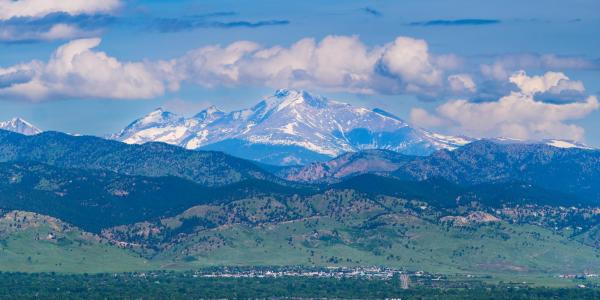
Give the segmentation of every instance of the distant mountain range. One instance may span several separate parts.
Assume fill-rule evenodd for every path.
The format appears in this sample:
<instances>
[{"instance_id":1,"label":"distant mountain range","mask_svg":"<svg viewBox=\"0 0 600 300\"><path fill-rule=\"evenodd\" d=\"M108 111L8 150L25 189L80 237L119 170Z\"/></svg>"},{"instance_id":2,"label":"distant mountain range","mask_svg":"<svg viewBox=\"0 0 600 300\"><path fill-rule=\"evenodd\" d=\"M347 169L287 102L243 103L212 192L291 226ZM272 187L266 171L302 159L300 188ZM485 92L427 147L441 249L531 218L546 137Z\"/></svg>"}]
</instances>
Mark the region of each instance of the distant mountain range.
<instances>
[{"instance_id":1,"label":"distant mountain range","mask_svg":"<svg viewBox=\"0 0 600 300\"><path fill-rule=\"evenodd\" d=\"M176 177L207 187L219 187L251 181L258 186L276 185L291 189L304 188L311 184L324 185L335 184L363 174L369 174L406 181L424 182L430 180L441 180L454 185L468 187L485 184L508 184L519 183L555 192L586 203L596 203L600 200L600 162L600 151L575 148L560 148L543 144L509 144L486 140L475 141L454 150L439 150L428 156L410 156L387 150L368 150L347 153L326 162L317 162L303 166L281 167L270 167L215 151L187 150L177 146L160 143L150 142L140 145L123 143L90 136L74 136L56 132L45 132L31 136L0 130L0 162L32 162L60 168L106 171L129 176L164 177Z\"/></svg>"},{"instance_id":2,"label":"distant mountain range","mask_svg":"<svg viewBox=\"0 0 600 300\"><path fill-rule=\"evenodd\" d=\"M143 144L149 142L161 142L192 150L208 150L221 151L234 156L266 164L282 166L304 165L316 162L325 162L345 153L354 153L366 150L385 150L407 155L425 156L442 149L453 150L477 139L444 135L413 127L391 113L378 109L371 110L313 95L308 92L282 89L267 97L251 108L226 113L212 106L189 118L177 115L160 108L133 122L119 133L112 135L108 138L131 144ZM574 148L591 149L582 143L561 140L526 141L496 137L493 142L511 144L545 144L561 148ZM11 131L27 135L39 134L41 130L19 118L0 123L0 129Z\"/></svg>"},{"instance_id":3,"label":"distant mountain range","mask_svg":"<svg viewBox=\"0 0 600 300\"><path fill-rule=\"evenodd\" d=\"M219 152L187 149L163 143L130 144L88 136L76 136L55 132L44 132L30 136L0 129L0 271L64 271L63 264L73 271L83 262L92 261L97 271L123 270L190 269L215 265L315 265L319 266L384 265L436 272L476 272L484 266L489 273L556 274L571 272L599 272L600 218L600 151L574 148L561 148L545 145L479 140L453 150L439 150L428 156L411 156L392 151L375 149L346 153L330 161L298 166L281 167L267 166ZM112 263L115 258L128 262L118 266ZM77 257L77 261L67 262L64 257Z\"/></svg>"},{"instance_id":4,"label":"distant mountain range","mask_svg":"<svg viewBox=\"0 0 600 300\"><path fill-rule=\"evenodd\" d=\"M183 117L164 110L160 108L133 122L119 133L110 138L132 144L140 144L152 141L157 141L180 146L189 149L218 150L239 157L273 165L303 165L314 162L326 161L345 153L374 149L394 151L402 154L424 156L441 149L452 150L476 140L472 138L444 135L413 127L391 113L378 109L368 109L332 100L303 91L282 89L267 97L251 108L226 113L212 106L189 118ZM577 142L559 140L533 141L563 148L590 148ZM529 141L499 138L494 140L499 143L533 143Z\"/></svg>"},{"instance_id":5,"label":"distant mountain range","mask_svg":"<svg viewBox=\"0 0 600 300\"><path fill-rule=\"evenodd\" d=\"M324 161L344 153L370 149L384 149L412 155L427 155L439 149L454 149L473 140L467 138L442 135L411 127L405 122L390 113L377 109L371 110L313 95L305 91L289 90L278 90L273 96L267 97L251 108L225 113L214 107L209 108L190 118L185 118L163 110L158 109L132 123L111 138L133 144L139 144L151 141L158 141L176 145L189 149L219 150L240 157L270 164L283 165L298 165L316 161Z\"/></svg>"},{"instance_id":6,"label":"distant mountain range","mask_svg":"<svg viewBox=\"0 0 600 300\"><path fill-rule=\"evenodd\" d=\"M422 181L439 179L462 186L472 186L484 184L507 184L518 183L561 193L566 198L578 199L590 203L600 202L600 162L600 151L576 148L560 148L544 144L511 144L501 143L491 140L476 141L452 151L440 150L429 156L408 156L395 152L380 150L371 150L345 154L326 162L316 162L305 166L284 168L273 171L279 176L288 180L317 183L336 183L363 174L370 174L410 181Z\"/></svg>"}]
</instances>

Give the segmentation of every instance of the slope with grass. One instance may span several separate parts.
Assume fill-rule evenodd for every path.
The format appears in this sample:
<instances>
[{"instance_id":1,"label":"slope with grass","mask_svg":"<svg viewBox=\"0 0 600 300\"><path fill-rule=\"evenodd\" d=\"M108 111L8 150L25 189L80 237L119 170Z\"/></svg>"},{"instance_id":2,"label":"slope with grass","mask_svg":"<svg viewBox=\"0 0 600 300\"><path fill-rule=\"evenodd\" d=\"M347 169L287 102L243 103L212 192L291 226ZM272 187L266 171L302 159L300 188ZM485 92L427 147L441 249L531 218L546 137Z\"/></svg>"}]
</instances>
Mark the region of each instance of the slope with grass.
<instances>
[{"instance_id":1,"label":"slope with grass","mask_svg":"<svg viewBox=\"0 0 600 300\"><path fill-rule=\"evenodd\" d=\"M156 265L134 253L117 247L111 244L106 240L96 235L85 232L55 218L34 213L19 211L9 211L0 218L0 261L1 271L18 272L53 272L76 273L119 272L155 269Z\"/></svg>"},{"instance_id":2,"label":"slope with grass","mask_svg":"<svg viewBox=\"0 0 600 300\"><path fill-rule=\"evenodd\" d=\"M174 268L184 268L223 265L266 265L349 266L380 265L439 273L504 274L540 275L551 276L564 273L600 272L600 249L583 243L565 232L527 223L517 223L500 214L492 214L467 207L461 207L454 210L441 210L421 202L389 197L372 198L350 190L340 190L307 197L293 197L285 199L263 198L247 199L220 205L206 205L194 207L180 215L152 224L146 223L106 230L105 236L114 240L130 240L145 246L132 249L145 256L163 262Z\"/></svg>"}]
</instances>

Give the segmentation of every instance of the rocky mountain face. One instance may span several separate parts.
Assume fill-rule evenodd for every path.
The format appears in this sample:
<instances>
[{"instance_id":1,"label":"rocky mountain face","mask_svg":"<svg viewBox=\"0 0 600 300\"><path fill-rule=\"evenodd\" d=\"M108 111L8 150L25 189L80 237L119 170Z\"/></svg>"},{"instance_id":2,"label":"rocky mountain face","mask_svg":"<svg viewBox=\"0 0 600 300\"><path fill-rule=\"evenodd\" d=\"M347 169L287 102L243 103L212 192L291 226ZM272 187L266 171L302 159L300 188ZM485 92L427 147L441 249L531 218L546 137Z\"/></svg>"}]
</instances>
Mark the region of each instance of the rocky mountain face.
<instances>
[{"instance_id":1,"label":"rocky mountain face","mask_svg":"<svg viewBox=\"0 0 600 300\"><path fill-rule=\"evenodd\" d=\"M439 149L454 149L471 141L467 138L446 136L411 127L407 123L387 112L377 109L372 110L354 106L313 95L305 91L287 90L278 90L275 94L264 99L252 108L225 113L212 106L189 119L158 109L146 116L135 121L111 138L132 144L139 144L152 141L158 141L176 145L189 149L206 149L223 151L233 155L266 163L281 165L295 165L327 160L347 152L353 152L370 149L383 149L413 155L427 155Z\"/></svg>"},{"instance_id":2,"label":"rocky mountain face","mask_svg":"<svg viewBox=\"0 0 600 300\"><path fill-rule=\"evenodd\" d=\"M414 158L414 157L387 150L365 150L358 152L349 152L326 162L317 162L301 167L293 167L281 170L277 174L288 180L308 182L327 182L331 183L342 180L344 178L367 173L375 174L382 173L388 173L396 170L406 163Z\"/></svg>"},{"instance_id":3,"label":"rocky mountain face","mask_svg":"<svg viewBox=\"0 0 600 300\"><path fill-rule=\"evenodd\" d=\"M33 125L26 121L20 118L14 118L8 121L0 122L0 129L14 132L26 135L33 135L41 133L42 131Z\"/></svg>"}]
</instances>

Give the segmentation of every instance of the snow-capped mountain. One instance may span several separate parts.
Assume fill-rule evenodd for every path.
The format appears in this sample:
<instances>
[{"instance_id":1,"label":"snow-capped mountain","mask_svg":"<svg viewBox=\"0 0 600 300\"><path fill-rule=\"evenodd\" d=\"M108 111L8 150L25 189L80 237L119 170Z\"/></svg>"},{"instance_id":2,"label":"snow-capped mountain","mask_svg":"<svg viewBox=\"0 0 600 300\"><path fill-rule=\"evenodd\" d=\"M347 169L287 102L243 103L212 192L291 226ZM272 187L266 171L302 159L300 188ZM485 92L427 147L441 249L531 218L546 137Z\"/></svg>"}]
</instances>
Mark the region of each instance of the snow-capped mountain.
<instances>
[{"instance_id":1,"label":"snow-capped mountain","mask_svg":"<svg viewBox=\"0 0 600 300\"><path fill-rule=\"evenodd\" d=\"M33 125L26 121L20 118L14 118L8 121L0 122L0 129L15 132L26 135L33 135L43 132L37 128Z\"/></svg>"},{"instance_id":2,"label":"snow-capped mountain","mask_svg":"<svg viewBox=\"0 0 600 300\"><path fill-rule=\"evenodd\" d=\"M252 108L225 113L212 106L189 119L158 109L131 124L112 138L129 143L143 143L151 141L158 141L181 146L190 149L220 150L234 155L267 163L288 165L327 160L346 152L353 152L368 149L386 149L406 154L425 155L439 149L452 149L470 142L472 139L442 135L411 127L407 123L387 112L377 109L372 110L315 96L305 91L289 90L278 90L275 94L264 99Z\"/></svg>"}]
</instances>

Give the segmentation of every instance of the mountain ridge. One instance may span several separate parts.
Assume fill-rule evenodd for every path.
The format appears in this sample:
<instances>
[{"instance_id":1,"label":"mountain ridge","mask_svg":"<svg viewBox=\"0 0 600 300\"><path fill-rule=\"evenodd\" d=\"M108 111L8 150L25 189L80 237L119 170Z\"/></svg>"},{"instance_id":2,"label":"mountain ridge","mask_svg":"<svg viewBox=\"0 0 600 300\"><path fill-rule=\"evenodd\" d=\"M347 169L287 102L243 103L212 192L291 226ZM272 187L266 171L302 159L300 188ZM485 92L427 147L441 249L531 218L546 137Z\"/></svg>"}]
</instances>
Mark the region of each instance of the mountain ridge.
<instances>
[{"instance_id":1,"label":"mountain ridge","mask_svg":"<svg viewBox=\"0 0 600 300\"><path fill-rule=\"evenodd\" d=\"M290 166L307 164L327 161L345 153L372 149L389 150L408 155L427 156L438 150L444 149L453 150L479 139L462 136L449 136L414 127L393 114L378 108L370 109L355 106L312 94L304 90L280 89L270 96L264 98L252 107L227 113L211 106L188 118L171 113L159 108L131 123L119 133L113 134L110 138L128 143L137 144L153 141L158 141L176 145L188 149L222 151L236 156L266 164ZM500 138L489 139L502 143L542 143L561 148L575 148L592 149L587 145L573 141L552 139L535 141Z\"/></svg>"},{"instance_id":2,"label":"mountain ridge","mask_svg":"<svg viewBox=\"0 0 600 300\"><path fill-rule=\"evenodd\" d=\"M302 164L334 157L346 152L353 152L370 149L386 149L408 154L427 155L441 148L452 149L471 141L467 138L446 136L432 133L422 129L412 127L391 113L378 109L371 110L313 95L306 91L281 89L250 108L225 113L212 106L188 119L158 109L132 123L111 138L129 143L142 143L150 141L160 141L181 146L188 149L201 149L205 148L227 152L232 141L256 154L241 157L266 163L287 165ZM299 154L285 147L293 149L302 148L309 153ZM274 157L273 153L286 152L286 157ZM256 149L261 146L272 146L272 149Z\"/></svg>"},{"instance_id":3,"label":"mountain ridge","mask_svg":"<svg viewBox=\"0 0 600 300\"><path fill-rule=\"evenodd\" d=\"M395 177L416 180L423 180L440 177L454 183L471 185L515 180L553 190L559 190L566 193L575 193L580 196L586 197L595 202L600 201L600 187L595 183L600 181L600 151L596 150L573 148L560 148L543 144L500 144L487 140L482 140L473 142L454 151L440 150L427 157L419 157L405 164L391 174Z\"/></svg>"},{"instance_id":4,"label":"mountain ridge","mask_svg":"<svg viewBox=\"0 0 600 300\"><path fill-rule=\"evenodd\" d=\"M231 156L221 152L209 151L190 151L177 146L161 143L148 143L141 145L130 145L120 142L92 136L74 136L58 132L47 131L33 136L28 136L0 129L0 162L19 161L31 161L66 168L74 168L104 170L129 175L137 175L153 177L166 176L178 176L208 186L214 186L225 185L249 179L268 179L283 184L283 180L277 178L249 161Z\"/></svg>"}]
</instances>

